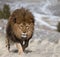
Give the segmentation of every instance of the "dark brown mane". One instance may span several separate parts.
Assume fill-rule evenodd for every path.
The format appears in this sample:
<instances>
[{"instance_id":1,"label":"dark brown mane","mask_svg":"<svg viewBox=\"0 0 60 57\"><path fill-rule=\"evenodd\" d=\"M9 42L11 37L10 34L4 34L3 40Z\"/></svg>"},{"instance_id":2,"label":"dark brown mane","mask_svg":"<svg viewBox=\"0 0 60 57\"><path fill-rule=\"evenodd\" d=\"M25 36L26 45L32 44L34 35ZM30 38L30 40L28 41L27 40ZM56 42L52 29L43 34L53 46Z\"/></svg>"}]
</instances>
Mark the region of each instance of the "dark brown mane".
<instances>
[{"instance_id":1,"label":"dark brown mane","mask_svg":"<svg viewBox=\"0 0 60 57\"><path fill-rule=\"evenodd\" d=\"M12 13L11 18L17 18L18 18L17 22L21 21L19 22L21 23L22 22L26 22L30 23L33 22L34 24L34 17L31 12L27 9L23 8L19 9L17 9ZM14 17L14 16L15 16L16 17Z\"/></svg>"}]
</instances>

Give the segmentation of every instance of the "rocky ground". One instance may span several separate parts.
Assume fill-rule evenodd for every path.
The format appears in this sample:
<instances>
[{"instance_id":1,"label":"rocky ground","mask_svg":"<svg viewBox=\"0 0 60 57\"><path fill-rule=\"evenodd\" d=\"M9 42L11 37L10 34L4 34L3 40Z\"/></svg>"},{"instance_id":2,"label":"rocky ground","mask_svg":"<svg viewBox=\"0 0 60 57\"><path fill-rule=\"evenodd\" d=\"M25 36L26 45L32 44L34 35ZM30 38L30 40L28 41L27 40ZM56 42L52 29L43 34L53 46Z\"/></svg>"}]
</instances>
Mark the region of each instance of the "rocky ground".
<instances>
[{"instance_id":1,"label":"rocky ground","mask_svg":"<svg viewBox=\"0 0 60 57\"><path fill-rule=\"evenodd\" d=\"M5 25L7 22L6 20L4 21L4 19L0 20L1 22L0 23L3 21L3 23L2 23L2 27L4 27L4 29L0 30L0 57L37 57L38 56L38 57L60 57L60 33L57 32L57 31L51 30L50 29L46 27L47 29L44 29L44 26L42 26L40 27L40 25L39 26L37 22L35 26L34 34L31 40L30 40L29 47L26 49L26 51L22 54L20 56L16 50L18 49L16 47L15 44L14 45L11 45L11 52L10 53L7 51L7 48L5 47L6 44L5 44L5 38L6 38L6 35L5 36L4 29L6 28L3 25ZM4 22L5 22L5 23ZM42 28L41 28L42 27ZM48 29L48 30L47 30Z\"/></svg>"}]
</instances>

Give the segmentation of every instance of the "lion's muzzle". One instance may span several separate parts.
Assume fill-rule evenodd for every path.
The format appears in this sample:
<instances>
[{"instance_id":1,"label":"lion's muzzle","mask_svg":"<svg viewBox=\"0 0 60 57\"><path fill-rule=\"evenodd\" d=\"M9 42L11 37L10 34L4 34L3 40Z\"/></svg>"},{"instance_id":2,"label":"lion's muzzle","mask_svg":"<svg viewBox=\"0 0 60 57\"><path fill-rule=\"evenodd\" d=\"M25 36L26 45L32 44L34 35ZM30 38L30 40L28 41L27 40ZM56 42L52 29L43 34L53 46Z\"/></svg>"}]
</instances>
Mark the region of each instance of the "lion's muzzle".
<instances>
[{"instance_id":1,"label":"lion's muzzle","mask_svg":"<svg viewBox=\"0 0 60 57\"><path fill-rule=\"evenodd\" d=\"M22 33L21 37L24 38L28 37L27 36L27 34L26 33Z\"/></svg>"}]
</instances>

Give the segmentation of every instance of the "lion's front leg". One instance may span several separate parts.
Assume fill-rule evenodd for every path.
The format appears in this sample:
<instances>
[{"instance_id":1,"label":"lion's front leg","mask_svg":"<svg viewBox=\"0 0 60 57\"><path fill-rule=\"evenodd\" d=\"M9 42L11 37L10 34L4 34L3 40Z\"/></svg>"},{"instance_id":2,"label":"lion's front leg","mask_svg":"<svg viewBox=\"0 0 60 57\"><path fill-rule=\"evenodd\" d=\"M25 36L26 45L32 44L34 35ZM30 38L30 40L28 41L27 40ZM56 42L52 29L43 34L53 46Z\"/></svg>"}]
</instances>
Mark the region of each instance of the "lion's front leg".
<instances>
[{"instance_id":1,"label":"lion's front leg","mask_svg":"<svg viewBox=\"0 0 60 57\"><path fill-rule=\"evenodd\" d=\"M23 53L23 49L21 44L20 43L16 43L16 47L18 48L18 53L21 54Z\"/></svg>"},{"instance_id":2,"label":"lion's front leg","mask_svg":"<svg viewBox=\"0 0 60 57\"><path fill-rule=\"evenodd\" d=\"M25 40L25 44L23 46L23 52L27 46L28 48L29 41L27 40Z\"/></svg>"}]
</instances>

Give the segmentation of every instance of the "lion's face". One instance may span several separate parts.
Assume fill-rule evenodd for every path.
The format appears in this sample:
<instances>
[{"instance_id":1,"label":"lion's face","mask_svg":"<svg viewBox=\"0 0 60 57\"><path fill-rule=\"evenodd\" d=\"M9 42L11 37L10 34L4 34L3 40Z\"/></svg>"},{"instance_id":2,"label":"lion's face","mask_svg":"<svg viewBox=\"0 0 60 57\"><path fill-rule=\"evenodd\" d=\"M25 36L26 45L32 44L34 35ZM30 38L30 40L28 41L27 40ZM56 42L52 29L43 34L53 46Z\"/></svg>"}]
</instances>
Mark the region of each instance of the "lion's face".
<instances>
[{"instance_id":1,"label":"lion's face","mask_svg":"<svg viewBox=\"0 0 60 57\"><path fill-rule=\"evenodd\" d=\"M34 28L34 24L32 23L28 24L30 23L23 23L17 24L18 23L14 24L13 29L14 27L13 31L16 36L16 37L21 38L28 38L26 39L30 38L33 32Z\"/></svg>"},{"instance_id":2,"label":"lion's face","mask_svg":"<svg viewBox=\"0 0 60 57\"><path fill-rule=\"evenodd\" d=\"M13 13L10 18L10 22L13 30L12 30L14 34L17 38L30 38L32 36L34 28L34 17L30 11L29 13L29 11L24 9L23 7L22 9L18 9L15 11Z\"/></svg>"}]
</instances>

